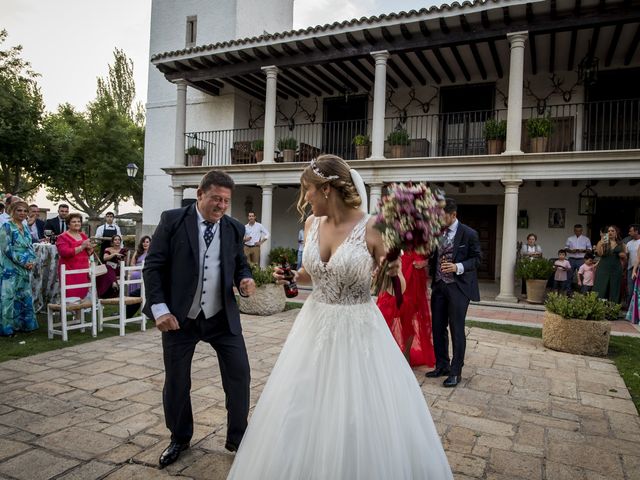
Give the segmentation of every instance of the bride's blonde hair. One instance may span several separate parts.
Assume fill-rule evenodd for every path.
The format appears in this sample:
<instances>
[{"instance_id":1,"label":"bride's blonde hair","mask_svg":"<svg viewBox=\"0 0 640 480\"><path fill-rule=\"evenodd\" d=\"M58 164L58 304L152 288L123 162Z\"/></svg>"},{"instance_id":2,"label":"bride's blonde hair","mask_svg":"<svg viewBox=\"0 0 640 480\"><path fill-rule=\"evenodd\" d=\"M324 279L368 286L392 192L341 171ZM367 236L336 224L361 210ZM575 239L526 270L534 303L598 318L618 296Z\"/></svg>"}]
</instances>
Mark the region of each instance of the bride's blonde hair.
<instances>
[{"instance_id":1,"label":"bride's blonde hair","mask_svg":"<svg viewBox=\"0 0 640 480\"><path fill-rule=\"evenodd\" d=\"M354 185L351 177L349 165L341 158L335 155L326 154L311 160L310 164L303 170L300 181L300 193L297 205L297 209L301 216L303 223L306 216L306 211L308 204L305 199L307 189L306 185L313 185L319 190L323 185L328 184L337 191L346 205L350 207L356 208L360 207L362 201Z\"/></svg>"}]
</instances>

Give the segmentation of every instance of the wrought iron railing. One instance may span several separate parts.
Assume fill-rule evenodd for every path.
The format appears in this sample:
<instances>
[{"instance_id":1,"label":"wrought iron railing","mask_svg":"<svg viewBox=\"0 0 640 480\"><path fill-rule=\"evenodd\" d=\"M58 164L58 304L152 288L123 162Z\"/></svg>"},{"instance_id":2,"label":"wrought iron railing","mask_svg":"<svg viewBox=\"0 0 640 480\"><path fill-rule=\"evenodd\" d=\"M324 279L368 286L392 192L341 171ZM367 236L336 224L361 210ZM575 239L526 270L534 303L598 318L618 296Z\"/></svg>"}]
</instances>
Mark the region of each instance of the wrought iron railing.
<instances>
[{"instance_id":1,"label":"wrought iron railing","mask_svg":"<svg viewBox=\"0 0 640 480\"><path fill-rule=\"evenodd\" d=\"M523 108L521 149L524 153L535 151L528 130L529 118L545 118L550 130L547 140L541 144L543 152L632 149L640 148L640 99L604 101ZM485 124L490 119L507 120L507 109L432 114L385 118L384 156L388 158L398 154L389 140L389 133L404 129L411 141L399 154L403 157L419 157L484 155L488 153L485 137ZM278 125L274 128L276 142L274 156L277 161L283 161L282 148L287 139L294 139L296 145L294 161L307 161L321 153L330 153L349 159L356 159L356 150L353 140L356 135L371 135L372 119L331 122L322 122ZM245 163L254 163L258 161L255 140L263 140L263 128L190 132L186 134L186 147L195 146L206 151L203 165L225 165Z\"/></svg>"}]
</instances>

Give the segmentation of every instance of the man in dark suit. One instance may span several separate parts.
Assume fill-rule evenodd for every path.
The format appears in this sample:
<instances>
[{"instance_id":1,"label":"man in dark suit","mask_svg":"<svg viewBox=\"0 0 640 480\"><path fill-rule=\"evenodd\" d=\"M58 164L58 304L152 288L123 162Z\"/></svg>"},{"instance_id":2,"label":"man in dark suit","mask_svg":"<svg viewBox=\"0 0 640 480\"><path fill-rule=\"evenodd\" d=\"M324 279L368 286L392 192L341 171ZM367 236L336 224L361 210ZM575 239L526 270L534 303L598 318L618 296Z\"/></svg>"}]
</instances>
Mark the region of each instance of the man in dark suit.
<instances>
[{"instance_id":1,"label":"man in dark suit","mask_svg":"<svg viewBox=\"0 0 640 480\"><path fill-rule=\"evenodd\" d=\"M469 302L480 300L477 276L476 272L481 260L481 252L477 231L457 221L457 205L453 199L447 198L444 210L445 223L447 226L438 248L431 257L430 270L432 281L432 291L431 300L433 337L436 360L436 369L426 373L427 377L447 376L443 384L446 387L454 387L460 382L466 346L465 328L465 319ZM451 331L453 356L450 361L449 352L448 327Z\"/></svg>"},{"instance_id":2,"label":"man in dark suit","mask_svg":"<svg viewBox=\"0 0 640 480\"><path fill-rule=\"evenodd\" d=\"M176 461L182 451L188 448L193 432L193 419L190 396L191 380L190 375L192 358L198 341L208 342L216 352L221 372L228 414L226 448L231 451L237 450L247 425L249 407L250 375L248 359L241 328L239 312L233 289L235 283L241 295L251 295L255 290L255 284L243 251L244 225L225 215L231 199L234 182L225 172L212 170L204 176L197 191L197 202L183 208L165 211L155 232L145 262L143 274L146 290L145 313L154 319L162 335L165 376L163 399L166 424L171 432L171 442L160 456L159 463L162 468Z\"/></svg>"},{"instance_id":3,"label":"man in dark suit","mask_svg":"<svg viewBox=\"0 0 640 480\"><path fill-rule=\"evenodd\" d=\"M44 226L44 230L51 230L56 237L68 229L67 225L66 220L69 214L69 206L65 204L60 204L58 208L58 216L50 219L47 219Z\"/></svg>"},{"instance_id":4,"label":"man in dark suit","mask_svg":"<svg viewBox=\"0 0 640 480\"><path fill-rule=\"evenodd\" d=\"M45 238L44 234L44 230L45 222L39 218L39 207L35 204L30 204L29 207L29 215L27 221L32 237L33 244L39 242Z\"/></svg>"}]
</instances>

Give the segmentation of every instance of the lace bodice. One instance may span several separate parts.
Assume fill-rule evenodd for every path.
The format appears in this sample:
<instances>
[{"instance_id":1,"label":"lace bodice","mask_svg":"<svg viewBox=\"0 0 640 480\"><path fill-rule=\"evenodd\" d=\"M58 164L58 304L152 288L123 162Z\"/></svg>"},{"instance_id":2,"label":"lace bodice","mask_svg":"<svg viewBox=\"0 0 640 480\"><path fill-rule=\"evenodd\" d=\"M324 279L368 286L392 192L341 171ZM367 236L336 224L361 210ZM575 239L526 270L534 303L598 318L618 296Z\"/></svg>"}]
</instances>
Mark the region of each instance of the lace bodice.
<instances>
[{"instance_id":1,"label":"lace bodice","mask_svg":"<svg viewBox=\"0 0 640 480\"><path fill-rule=\"evenodd\" d=\"M310 275L313 282L313 298L320 303L351 305L370 302L371 273L374 266L373 258L368 250L365 238L367 221L370 216L366 215L357 224L341 245L336 250L327 263L321 260L318 241L318 234L320 219L315 218L308 235L303 255L303 266Z\"/></svg>"}]
</instances>

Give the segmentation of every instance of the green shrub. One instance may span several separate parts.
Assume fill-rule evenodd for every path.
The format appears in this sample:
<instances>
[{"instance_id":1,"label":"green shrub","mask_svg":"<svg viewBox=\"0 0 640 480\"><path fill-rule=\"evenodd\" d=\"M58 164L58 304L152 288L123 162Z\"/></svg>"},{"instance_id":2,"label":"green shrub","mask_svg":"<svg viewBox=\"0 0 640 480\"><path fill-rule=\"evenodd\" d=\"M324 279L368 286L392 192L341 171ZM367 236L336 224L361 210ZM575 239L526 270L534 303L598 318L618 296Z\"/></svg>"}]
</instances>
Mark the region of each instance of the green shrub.
<instances>
[{"instance_id":1,"label":"green shrub","mask_svg":"<svg viewBox=\"0 0 640 480\"><path fill-rule=\"evenodd\" d=\"M360 134L354 137L352 141L355 146L368 146L370 141L369 136Z\"/></svg>"},{"instance_id":2,"label":"green shrub","mask_svg":"<svg viewBox=\"0 0 640 480\"><path fill-rule=\"evenodd\" d=\"M540 257L531 259L522 257L518 261L516 267L516 276L524 280L536 279L541 280L548 280L553 273L554 272L552 263L550 260Z\"/></svg>"},{"instance_id":3,"label":"green shrub","mask_svg":"<svg viewBox=\"0 0 640 480\"><path fill-rule=\"evenodd\" d=\"M529 138L549 137L551 133L552 129L552 122L550 116L544 116L546 117L529 118L526 123L526 126Z\"/></svg>"},{"instance_id":4,"label":"green shrub","mask_svg":"<svg viewBox=\"0 0 640 480\"><path fill-rule=\"evenodd\" d=\"M251 272L257 287L273 283L275 283L275 279L273 278L274 268L270 265L262 269L258 264L251 264Z\"/></svg>"},{"instance_id":5,"label":"green shrub","mask_svg":"<svg viewBox=\"0 0 640 480\"><path fill-rule=\"evenodd\" d=\"M576 319L600 321L603 320L616 320L622 307L618 304L598 298L597 292L591 292L585 295L581 294L574 294L572 298L553 292L548 295L545 304L546 309L567 319Z\"/></svg>"},{"instance_id":6,"label":"green shrub","mask_svg":"<svg viewBox=\"0 0 640 480\"><path fill-rule=\"evenodd\" d=\"M408 133L405 129L398 129L400 130L395 130L389 133L387 137L387 141L389 145L410 145L410 137Z\"/></svg>"},{"instance_id":7,"label":"green shrub","mask_svg":"<svg viewBox=\"0 0 640 480\"><path fill-rule=\"evenodd\" d=\"M257 140L254 140L252 143L252 149L255 151L263 151L264 149L264 141L261 139Z\"/></svg>"},{"instance_id":8,"label":"green shrub","mask_svg":"<svg viewBox=\"0 0 640 480\"><path fill-rule=\"evenodd\" d=\"M495 119L488 119L485 123L484 128L485 140L502 140L506 139L506 132L507 124L506 120L499 121Z\"/></svg>"},{"instance_id":9,"label":"green shrub","mask_svg":"<svg viewBox=\"0 0 640 480\"><path fill-rule=\"evenodd\" d=\"M297 141L295 138L291 137L286 137L278 140L277 148L281 151L284 150L296 150L297 146Z\"/></svg>"},{"instance_id":10,"label":"green shrub","mask_svg":"<svg viewBox=\"0 0 640 480\"><path fill-rule=\"evenodd\" d=\"M186 154L189 155L205 155L206 151L204 148L200 148L194 145L192 146L191 146L186 150Z\"/></svg>"},{"instance_id":11,"label":"green shrub","mask_svg":"<svg viewBox=\"0 0 640 480\"><path fill-rule=\"evenodd\" d=\"M270 264L276 264L280 265L284 256L290 264L295 267L297 260L297 253L296 249L288 247L273 247L270 252L268 260Z\"/></svg>"}]
</instances>

